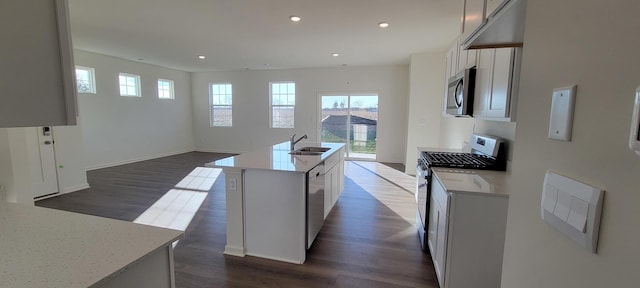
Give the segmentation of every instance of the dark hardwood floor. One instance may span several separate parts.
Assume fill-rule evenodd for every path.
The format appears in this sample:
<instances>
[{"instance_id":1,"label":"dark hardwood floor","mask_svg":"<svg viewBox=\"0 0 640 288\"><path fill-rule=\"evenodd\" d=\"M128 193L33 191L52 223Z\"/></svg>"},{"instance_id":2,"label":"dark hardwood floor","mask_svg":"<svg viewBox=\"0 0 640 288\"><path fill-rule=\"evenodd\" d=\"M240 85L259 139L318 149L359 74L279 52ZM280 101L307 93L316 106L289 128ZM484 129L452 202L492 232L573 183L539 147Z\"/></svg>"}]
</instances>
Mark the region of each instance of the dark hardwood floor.
<instances>
[{"instance_id":1,"label":"dark hardwood floor","mask_svg":"<svg viewBox=\"0 0 640 288\"><path fill-rule=\"evenodd\" d=\"M222 254L226 240L224 176L219 177L186 231L185 236L175 248L175 270L177 287L385 287L438 287L436 277L430 257L421 251L415 227L415 202L407 183L412 183L407 175L376 163L345 162L345 190L329 215L308 254L306 262L301 265L289 264L252 257L239 258ZM129 221L133 220L190 172L193 168L229 155L210 153L193 152L115 167L89 171L87 175L91 188L36 202L38 206L47 207Z\"/></svg>"}]
</instances>

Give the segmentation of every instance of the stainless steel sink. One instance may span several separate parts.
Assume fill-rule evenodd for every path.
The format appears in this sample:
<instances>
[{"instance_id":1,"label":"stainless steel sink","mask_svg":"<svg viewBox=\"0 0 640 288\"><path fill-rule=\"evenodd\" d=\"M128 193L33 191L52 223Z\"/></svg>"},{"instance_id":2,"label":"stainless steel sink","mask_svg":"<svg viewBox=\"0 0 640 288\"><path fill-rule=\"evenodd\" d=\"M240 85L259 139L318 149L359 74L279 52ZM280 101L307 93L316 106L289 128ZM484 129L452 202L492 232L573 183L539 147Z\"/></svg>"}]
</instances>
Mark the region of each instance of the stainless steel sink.
<instances>
[{"instance_id":1,"label":"stainless steel sink","mask_svg":"<svg viewBox=\"0 0 640 288\"><path fill-rule=\"evenodd\" d=\"M294 155L301 155L314 156L318 156L327 151L331 149L332 148L320 147L305 147L298 149L289 153L289 154Z\"/></svg>"},{"instance_id":2,"label":"stainless steel sink","mask_svg":"<svg viewBox=\"0 0 640 288\"><path fill-rule=\"evenodd\" d=\"M306 152L318 152L323 153L331 149L332 148L320 147L304 147L297 150L295 151Z\"/></svg>"},{"instance_id":3,"label":"stainless steel sink","mask_svg":"<svg viewBox=\"0 0 640 288\"><path fill-rule=\"evenodd\" d=\"M293 152L289 152L289 154L293 155L297 155L314 156L318 156L322 155L322 152L318 152L302 151L291 151Z\"/></svg>"}]
</instances>

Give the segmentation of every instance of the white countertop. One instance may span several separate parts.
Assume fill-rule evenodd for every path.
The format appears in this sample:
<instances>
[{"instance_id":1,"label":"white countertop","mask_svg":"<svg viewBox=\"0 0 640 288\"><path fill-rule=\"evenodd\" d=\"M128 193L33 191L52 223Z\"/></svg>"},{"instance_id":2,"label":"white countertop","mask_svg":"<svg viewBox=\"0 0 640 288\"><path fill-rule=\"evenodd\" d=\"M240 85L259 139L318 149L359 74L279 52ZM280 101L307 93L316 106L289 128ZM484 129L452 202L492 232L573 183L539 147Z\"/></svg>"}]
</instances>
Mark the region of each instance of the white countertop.
<instances>
[{"instance_id":1,"label":"white countertop","mask_svg":"<svg viewBox=\"0 0 640 288\"><path fill-rule=\"evenodd\" d=\"M509 192L506 188L506 184L510 178L510 173L503 171L475 170L471 169L442 168L433 168L433 174L443 185L448 192L455 193L481 193L492 196L509 197Z\"/></svg>"},{"instance_id":2,"label":"white countertop","mask_svg":"<svg viewBox=\"0 0 640 288\"><path fill-rule=\"evenodd\" d=\"M281 171L292 172L307 172L338 151L346 145L343 143L332 143L324 142L320 143L310 142L301 142L296 145L296 149L307 147L326 147L331 149L319 155L290 155L290 141L285 142L262 148L254 151L218 160L214 162L205 164L208 167L227 168L242 169L257 169Z\"/></svg>"},{"instance_id":3,"label":"white countertop","mask_svg":"<svg viewBox=\"0 0 640 288\"><path fill-rule=\"evenodd\" d=\"M67 288L80 287L88 287L108 278L115 276L133 262L162 248L182 237L183 232L93 216L46 208L6 203L0 203L0 287L63 287Z\"/></svg>"}]
</instances>

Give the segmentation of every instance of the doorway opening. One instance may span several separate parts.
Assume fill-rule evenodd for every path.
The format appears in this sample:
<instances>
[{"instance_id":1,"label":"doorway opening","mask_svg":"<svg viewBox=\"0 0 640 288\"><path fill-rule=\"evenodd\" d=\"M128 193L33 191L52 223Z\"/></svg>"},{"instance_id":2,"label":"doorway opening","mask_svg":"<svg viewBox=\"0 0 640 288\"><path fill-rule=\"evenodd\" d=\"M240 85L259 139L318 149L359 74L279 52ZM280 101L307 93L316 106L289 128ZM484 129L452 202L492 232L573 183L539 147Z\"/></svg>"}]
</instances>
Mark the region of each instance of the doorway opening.
<instances>
[{"instance_id":1,"label":"doorway opening","mask_svg":"<svg viewBox=\"0 0 640 288\"><path fill-rule=\"evenodd\" d=\"M320 94L321 107L320 116L320 138L322 142L341 143L346 143L346 157L352 159L376 160L377 131L378 113L378 93L337 93L335 94Z\"/></svg>"}]
</instances>

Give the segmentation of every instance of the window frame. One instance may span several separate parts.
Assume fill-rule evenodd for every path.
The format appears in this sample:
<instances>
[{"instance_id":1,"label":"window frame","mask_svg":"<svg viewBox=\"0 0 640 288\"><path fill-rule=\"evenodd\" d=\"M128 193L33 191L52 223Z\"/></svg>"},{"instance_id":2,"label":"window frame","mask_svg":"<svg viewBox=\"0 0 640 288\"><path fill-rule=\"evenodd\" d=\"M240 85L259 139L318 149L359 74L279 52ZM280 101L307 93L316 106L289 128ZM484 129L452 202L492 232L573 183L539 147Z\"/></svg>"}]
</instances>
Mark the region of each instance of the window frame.
<instances>
[{"instance_id":1,"label":"window frame","mask_svg":"<svg viewBox=\"0 0 640 288\"><path fill-rule=\"evenodd\" d=\"M132 74L128 73L120 72L118 76L118 84L120 96L125 97L136 97L140 98L142 97L141 92L141 79L140 75ZM122 94L122 91L123 83L120 82L120 77L125 77L134 78L135 80L135 86L136 93L135 95L129 94ZM125 83L125 87L129 88L130 86Z\"/></svg>"},{"instance_id":2,"label":"window frame","mask_svg":"<svg viewBox=\"0 0 640 288\"><path fill-rule=\"evenodd\" d=\"M159 78L157 81L157 87L158 99L165 100L175 100L175 96L174 81L172 80ZM169 97L161 97L162 92L166 92L163 90L161 91L161 82L165 82L169 83L169 88L168 93L169 91Z\"/></svg>"},{"instance_id":3,"label":"window frame","mask_svg":"<svg viewBox=\"0 0 640 288\"><path fill-rule=\"evenodd\" d=\"M77 93L88 94L96 94L97 92L96 85L95 72L95 68L91 67L76 65L75 67L76 85L76 89ZM77 75L77 70L83 70L88 72L89 76L88 82L89 86L89 91L80 91L80 89L78 89L79 83L79 81Z\"/></svg>"},{"instance_id":4,"label":"window frame","mask_svg":"<svg viewBox=\"0 0 640 288\"><path fill-rule=\"evenodd\" d=\"M269 127L276 129L295 129L295 114L296 90L297 90L295 81L270 81L269 84ZM293 104L274 104L274 93L273 89L275 84L279 85L284 84L293 84L294 91L293 94ZM274 119L274 108L282 108L290 107L293 114L292 121L289 126L284 127L282 126L275 126ZM291 95L287 91L284 95ZM284 94L282 93L278 93L279 96Z\"/></svg>"},{"instance_id":5,"label":"window frame","mask_svg":"<svg viewBox=\"0 0 640 288\"><path fill-rule=\"evenodd\" d=\"M210 127L233 127L233 84L229 82L215 82L209 84L209 103ZM230 104L214 104L214 86L229 86L231 92L228 94L216 94L221 96L230 96ZM228 107L231 113L228 119L229 124L227 125L216 124L214 120L215 120L215 107Z\"/></svg>"}]
</instances>

